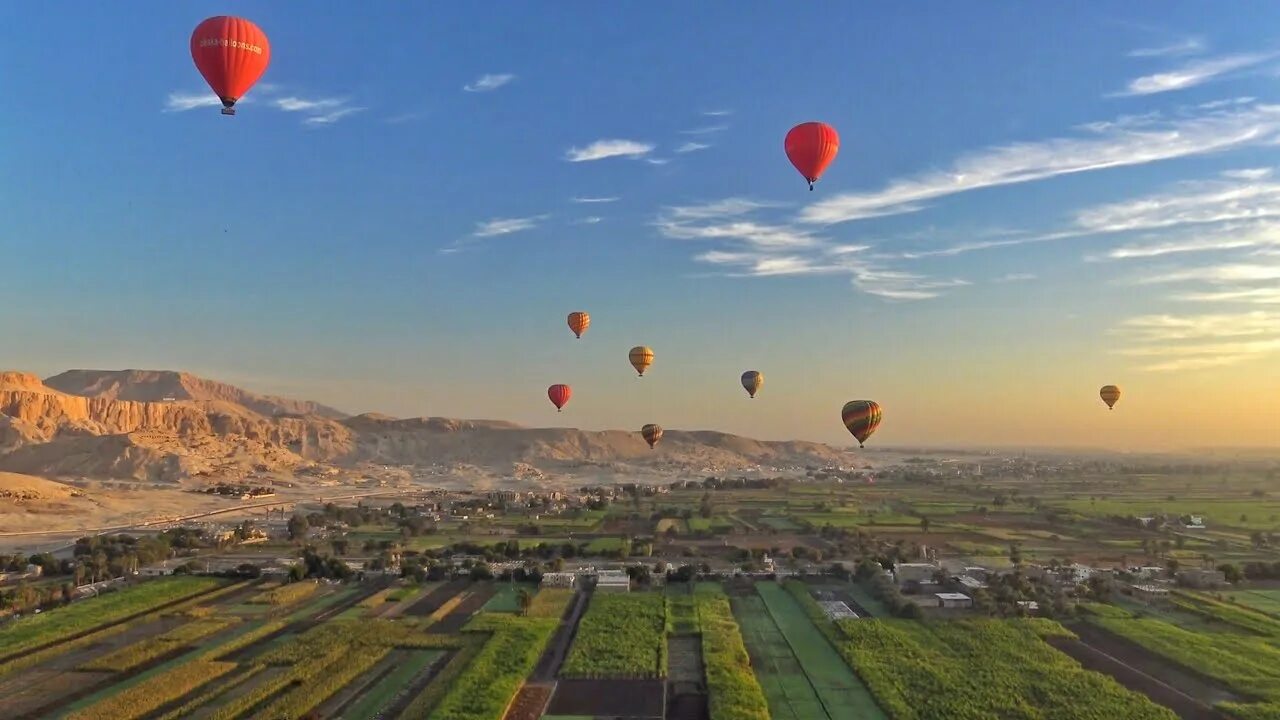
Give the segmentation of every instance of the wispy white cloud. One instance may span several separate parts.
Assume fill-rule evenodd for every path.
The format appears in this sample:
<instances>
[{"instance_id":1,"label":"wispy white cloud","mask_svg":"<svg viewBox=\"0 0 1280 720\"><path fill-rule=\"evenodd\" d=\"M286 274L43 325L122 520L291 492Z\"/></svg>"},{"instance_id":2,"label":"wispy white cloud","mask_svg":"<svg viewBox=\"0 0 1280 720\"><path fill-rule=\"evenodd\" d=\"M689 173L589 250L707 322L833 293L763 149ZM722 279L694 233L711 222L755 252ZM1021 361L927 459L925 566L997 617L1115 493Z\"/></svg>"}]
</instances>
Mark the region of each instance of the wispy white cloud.
<instances>
[{"instance_id":1,"label":"wispy white cloud","mask_svg":"<svg viewBox=\"0 0 1280 720\"><path fill-rule=\"evenodd\" d=\"M1256 222L1231 224L1210 229L1198 228L1183 229L1164 233L1162 239L1143 243L1123 245L1109 250L1102 258L1092 257L1086 259L1124 259L1149 258L1182 253L1228 250L1280 244L1280 221Z\"/></svg>"},{"instance_id":2,"label":"wispy white cloud","mask_svg":"<svg viewBox=\"0 0 1280 720\"><path fill-rule=\"evenodd\" d=\"M343 118L366 109L362 107L352 106L348 98L334 97L311 98L294 95L277 95L280 87L272 85L264 85L257 89L256 96L269 96L265 104L271 109L284 112L301 114L303 124L313 126L332 124ZM201 108L217 107L221 105L220 100L210 92L171 92L166 101L165 112L180 112ZM253 102L254 98L246 96L237 102L237 107Z\"/></svg>"},{"instance_id":3,"label":"wispy white cloud","mask_svg":"<svg viewBox=\"0 0 1280 720\"><path fill-rule=\"evenodd\" d=\"M643 158L646 163L659 166L668 164L672 161L668 158L664 158L648 157L650 158Z\"/></svg>"},{"instance_id":4,"label":"wispy white cloud","mask_svg":"<svg viewBox=\"0 0 1280 720\"><path fill-rule=\"evenodd\" d=\"M1280 335L1280 314L1260 310L1240 313L1189 315L1157 314L1134 317L1124 321L1120 331L1130 339L1146 342L1163 341L1198 340L1275 334Z\"/></svg>"},{"instance_id":5,"label":"wispy white cloud","mask_svg":"<svg viewBox=\"0 0 1280 720\"><path fill-rule=\"evenodd\" d=\"M710 148L712 145L694 142L687 142L675 149L675 153L687 153L694 152Z\"/></svg>"},{"instance_id":6,"label":"wispy white cloud","mask_svg":"<svg viewBox=\"0 0 1280 720\"><path fill-rule=\"evenodd\" d=\"M846 275L858 291L892 300L923 300L940 296L945 290L969 284L959 279L939 279L886 267L881 261L866 254L870 247L864 244L833 244L810 228L794 224L765 222L749 217L752 213L779 205L742 198L728 198L723 200L697 205L664 208L655 225L663 236L674 240L714 242L723 247L697 253L694 260L725 268L724 274L731 277L762 277L824 275Z\"/></svg>"},{"instance_id":7,"label":"wispy white cloud","mask_svg":"<svg viewBox=\"0 0 1280 720\"><path fill-rule=\"evenodd\" d=\"M1125 90L1112 94L1116 96L1126 96L1147 95L1180 90L1199 85L1233 72L1258 65L1275 57L1275 53L1252 53L1250 54L1238 54L1192 61L1177 69L1136 78L1129 83Z\"/></svg>"},{"instance_id":8,"label":"wispy white cloud","mask_svg":"<svg viewBox=\"0 0 1280 720\"><path fill-rule=\"evenodd\" d=\"M574 221L574 224L597 224L603 221L603 218L598 216L586 216L578 219Z\"/></svg>"},{"instance_id":9,"label":"wispy white cloud","mask_svg":"<svg viewBox=\"0 0 1280 720\"><path fill-rule=\"evenodd\" d=\"M1177 269L1136 277L1133 282L1140 285L1200 282L1219 284L1244 283L1280 280L1280 264L1228 263Z\"/></svg>"},{"instance_id":10,"label":"wispy white cloud","mask_svg":"<svg viewBox=\"0 0 1280 720\"><path fill-rule=\"evenodd\" d=\"M330 111L310 116L303 120L303 123L307 125L326 125L334 123L343 118L355 113L364 111L367 108L359 107L342 107Z\"/></svg>"},{"instance_id":11,"label":"wispy white cloud","mask_svg":"<svg viewBox=\"0 0 1280 720\"><path fill-rule=\"evenodd\" d=\"M702 115L709 117L723 117L732 115L734 111L727 109L721 109L717 110L704 111Z\"/></svg>"},{"instance_id":12,"label":"wispy white cloud","mask_svg":"<svg viewBox=\"0 0 1280 720\"><path fill-rule=\"evenodd\" d=\"M541 221L547 219L545 215L515 218L497 218L477 223L476 228L471 237L484 238L498 236L529 230L537 227Z\"/></svg>"},{"instance_id":13,"label":"wispy white cloud","mask_svg":"<svg viewBox=\"0 0 1280 720\"><path fill-rule=\"evenodd\" d=\"M716 125L700 127L686 130L681 130L680 133L688 135L703 135L721 132L729 128L728 124L720 124Z\"/></svg>"},{"instance_id":14,"label":"wispy white cloud","mask_svg":"<svg viewBox=\"0 0 1280 720\"><path fill-rule=\"evenodd\" d=\"M506 85L516 79L515 74L505 73L500 74L485 74L473 82L463 86L464 91L475 93L493 91Z\"/></svg>"},{"instance_id":15,"label":"wispy white cloud","mask_svg":"<svg viewBox=\"0 0 1280 720\"><path fill-rule=\"evenodd\" d=\"M1198 37L1189 37L1178 41L1161 46L1136 49L1128 53L1128 57L1143 58L1166 57L1182 56L1199 53L1205 49L1205 43Z\"/></svg>"},{"instance_id":16,"label":"wispy white cloud","mask_svg":"<svg viewBox=\"0 0 1280 720\"><path fill-rule=\"evenodd\" d=\"M303 120L303 124L315 126L332 124L345 117L364 110L366 108L351 106L348 98L333 97L312 99L291 95L273 98L270 102L271 106L284 112L299 113L306 116Z\"/></svg>"},{"instance_id":17,"label":"wispy white cloud","mask_svg":"<svg viewBox=\"0 0 1280 720\"><path fill-rule=\"evenodd\" d=\"M1173 299L1178 300L1203 303L1244 303L1265 305L1280 304L1280 287L1266 287L1262 288L1243 288L1223 290L1188 292L1174 295Z\"/></svg>"},{"instance_id":18,"label":"wispy white cloud","mask_svg":"<svg viewBox=\"0 0 1280 720\"><path fill-rule=\"evenodd\" d=\"M1280 106L1255 104L1211 110L1197 109L1170 119L1160 116L1123 117L1111 122L1093 123L1085 128L1086 135L1012 144L979 151L957 159L950 168L895 180L879 191L839 194L807 206L798 219L804 223L829 224L918 211L930 200L979 189L1040 180L1057 176L1111 168L1138 165L1169 159L1206 154L1249 145L1274 142L1280 132Z\"/></svg>"},{"instance_id":19,"label":"wispy white cloud","mask_svg":"<svg viewBox=\"0 0 1280 720\"><path fill-rule=\"evenodd\" d=\"M1030 273L1009 273L996 278L996 282L1007 283L1032 281L1038 279L1038 275Z\"/></svg>"},{"instance_id":20,"label":"wispy white cloud","mask_svg":"<svg viewBox=\"0 0 1280 720\"><path fill-rule=\"evenodd\" d=\"M218 97L210 91L198 92L188 92L177 91L169 93L166 100L164 112L182 112L200 108L221 107L222 103ZM248 102L249 98L245 97L240 103Z\"/></svg>"},{"instance_id":21,"label":"wispy white cloud","mask_svg":"<svg viewBox=\"0 0 1280 720\"><path fill-rule=\"evenodd\" d=\"M1146 315L1128 319L1111 332L1124 338L1127 345L1115 351L1121 355L1138 358L1156 358L1160 360L1143 368L1152 371L1175 371L1227 366L1267 356L1280 351L1280 312L1248 311L1228 314L1175 315L1169 314Z\"/></svg>"},{"instance_id":22,"label":"wispy white cloud","mask_svg":"<svg viewBox=\"0 0 1280 720\"><path fill-rule=\"evenodd\" d=\"M1222 175L1227 178L1231 179L1257 181L1271 177L1273 173L1273 168L1248 168L1224 171Z\"/></svg>"},{"instance_id":23,"label":"wispy white cloud","mask_svg":"<svg viewBox=\"0 0 1280 720\"><path fill-rule=\"evenodd\" d=\"M566 158L569 162L579 162L594 161L616 157L636 158L646 156L656 148L653 144L631 140L621 139L603 139L598 140L583 148L574 147L567 151Z\"/></svg>"},{"instance_id":24,"label":"wispy white cloud","mask_svg":"<svg viewBox=\"0 0 1280 720\"><path fill-rule=\"evenodd\" d=\"M575 203L610 203L618 201L620 197L574 197L570 200Z\"/></svg>"}]
</instances>

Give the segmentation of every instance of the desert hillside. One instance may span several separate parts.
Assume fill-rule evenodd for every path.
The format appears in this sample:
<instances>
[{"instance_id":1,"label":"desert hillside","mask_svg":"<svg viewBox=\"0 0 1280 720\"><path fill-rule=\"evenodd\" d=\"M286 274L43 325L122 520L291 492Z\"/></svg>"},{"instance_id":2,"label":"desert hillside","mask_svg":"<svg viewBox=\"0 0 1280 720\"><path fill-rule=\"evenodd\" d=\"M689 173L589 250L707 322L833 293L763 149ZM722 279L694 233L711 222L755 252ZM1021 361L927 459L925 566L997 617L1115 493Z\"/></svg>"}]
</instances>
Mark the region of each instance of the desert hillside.
<instances>
[{"instance_id":1,"label":"desert hillside","mask_svg":"<svg viewBox=\"0 0 1280 720\"><path fill-rule=\"evenodd\" d=\"M114 478L165 484L203 478L241 477L254 472L292 473L305 467L311 475L317 466L354 469L368 464L429 467L438 472L454 466L480 468L498 477L591 468L620 472L634 466L698 472L713 469L836 463L844 457L840 450L816 443L759 441L721 433L668 431L658 449L651 451L636 432L523 427L503 421L436 418L398 419L372 413L349 417L317 403L260 395L226 384L171 371L108 371L74 370L43 381L27 372L0 372L0 470L47 477Z\"/></svg>"},{"instance_id":2,"label":"desert hillside","mask_svg":"<svg viewBox=\"0 0 1280 720\"><path fill-rule=\"evenodd\" d=\"M114 371L90 370L70 370L45 380L44 385L67 394L88 397L145 402L161 402L169 399L202 402L226 402L242 406L266 416L286 414L342 418L347 414L317 403L252 393L231 385L198 377L184 372L129 369Z\"/></svg>"}]
</instances>

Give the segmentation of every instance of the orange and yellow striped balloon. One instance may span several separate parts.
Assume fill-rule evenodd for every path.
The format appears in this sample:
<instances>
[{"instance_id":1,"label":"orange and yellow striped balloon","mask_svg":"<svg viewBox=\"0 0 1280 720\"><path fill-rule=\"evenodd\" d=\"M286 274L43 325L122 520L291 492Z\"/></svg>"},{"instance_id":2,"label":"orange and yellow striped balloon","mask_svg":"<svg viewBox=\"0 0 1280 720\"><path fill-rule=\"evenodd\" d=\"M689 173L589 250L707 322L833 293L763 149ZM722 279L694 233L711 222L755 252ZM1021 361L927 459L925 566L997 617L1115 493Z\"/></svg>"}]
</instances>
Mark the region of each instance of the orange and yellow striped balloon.
<instances>
[{"instance_id":1,"label":"orange and yellow striped balloon","mask_svg":"<svg viewBox=\"0 0 1280 720\"><path fill-rule=\"evenodd\" d=\"M583 333L587 330L590 325L590 315L586 312L580 311L576 311L569 314L567 320L569 328L573 331L576 337L580 339Z\"/></svg>"},{"instance_id":2,"label":"orange and yellow striped balloon","mask_svg":"<svg viewBox=\"0 0 1280 720\"><path fill-rule=\"evenodd\" d=\"M654 353L652 349L646 346L635 346L629 352L629 361L641 377L644 375L646 369L652 365L654 358Z\"/></svg>"},{"instance_id":3,"label":"orange and yellow striped balloon","mask_svg":"<svg viewBox=\"0 0 1280 720\"><path fill-rule=\"evenodd\" d=\"M876 402L868 400L855 400L845 404L842 410L842 421L846 428L858 441L861 448L866 440L875 432L882 420L882 409Z\"/></svg>"},{"instance_id":4,"label":"orange and yellow striped balloon","mask_svg":"<svg viewBox=\"0 0 1280 720\"><path fill-rule=\"evenodd\" d=\"M641 434L643 438L648 444L651 449L659 442L663 435L663 430L659 425L650 423L643 426L641 430Z\"/></svg>"},{"instance_id":5,"label":"orange and yellow striped balloon","mask_svg":"<svg viewBox=\"0 0 1280 720\"><path fill-rule=\"evenodd\" d=\"M1099 393L1101 398L1111 410L1122 395L1119 387L1115 385L1106 385L1101 388Z\"/></svg>"}]
</instances>

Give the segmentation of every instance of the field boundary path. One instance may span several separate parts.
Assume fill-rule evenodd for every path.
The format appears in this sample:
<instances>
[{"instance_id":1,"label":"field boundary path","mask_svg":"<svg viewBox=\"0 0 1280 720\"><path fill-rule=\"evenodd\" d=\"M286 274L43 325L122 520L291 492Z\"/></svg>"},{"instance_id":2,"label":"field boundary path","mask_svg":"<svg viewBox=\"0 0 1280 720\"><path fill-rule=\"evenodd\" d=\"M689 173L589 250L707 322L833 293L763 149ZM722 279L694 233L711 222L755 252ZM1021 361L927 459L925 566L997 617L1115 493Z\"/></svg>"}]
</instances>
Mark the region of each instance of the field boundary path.
<instances>
[{"instance_id":1,"label":"field boundary path","mask_svg":"<svg viewBox=\"0 0 1280 720\"><path fill-rule=\"evenodd\" d=\"M587 603L588 594L582 591L575 593L573 601L566 610L558 627L529 679L530 683L554 682L568 652Z\"/></svg>"},{"instance_id":2,"label":"field boundary path","mask_svg":"<svg viewBox=\"0 0 1280 720\"><path fill-rule=\"evenodd\" d=\"M1092 623L1075 623L1070 627L1079 639L1051 638L1046 641L1089 670L1108 675L1122 685L1146 696L1159 705L1169 708L1185 720L1224 720L1229 718L1212 705L1218 702L1248 702L1249 698L1230 692L1182 667Z\"/></svg>"}]
</instances>

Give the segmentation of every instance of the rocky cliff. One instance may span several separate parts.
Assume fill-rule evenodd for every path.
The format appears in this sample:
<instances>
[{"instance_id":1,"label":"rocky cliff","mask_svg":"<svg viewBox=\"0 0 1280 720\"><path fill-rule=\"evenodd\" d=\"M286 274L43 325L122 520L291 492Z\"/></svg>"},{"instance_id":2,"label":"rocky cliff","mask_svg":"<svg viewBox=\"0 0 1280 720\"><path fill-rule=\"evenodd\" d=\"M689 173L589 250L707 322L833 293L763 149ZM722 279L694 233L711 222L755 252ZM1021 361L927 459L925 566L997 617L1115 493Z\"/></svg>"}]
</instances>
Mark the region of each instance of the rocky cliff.
<instances>
[{"instance_id":1,"label":"rocky cliff","mask_svg":"<svg viewBox=\"0 0 1280 720\"><path fill-rule=\"evenodd\" d=\"M126 478L154 482L172 482L199 476L238 475L255 469L285 472L316 463L349 467L368 462L395 465L469 465L509 474L514 467L536 470L615 466L624 463L687 467L695 471L707 467L735 468L759 464L825 464L840 461L842 452L822 444L799 442L763 442L721 433L668 431L657 451L650 450L635 432L521 427L508 422L438 418L397 419L374 414L335 419L337 412L317 404L259 395L182 373L158 371L73 371L50 378L51 385L28 373L0 372L0 469L36 475ZM190 398L156 401L131 398L174 397L180 387Z\"/></svg>"}]
</instances>

